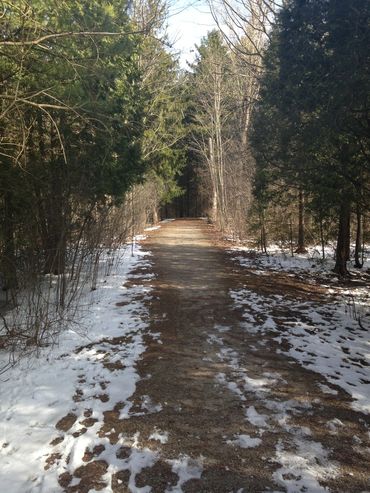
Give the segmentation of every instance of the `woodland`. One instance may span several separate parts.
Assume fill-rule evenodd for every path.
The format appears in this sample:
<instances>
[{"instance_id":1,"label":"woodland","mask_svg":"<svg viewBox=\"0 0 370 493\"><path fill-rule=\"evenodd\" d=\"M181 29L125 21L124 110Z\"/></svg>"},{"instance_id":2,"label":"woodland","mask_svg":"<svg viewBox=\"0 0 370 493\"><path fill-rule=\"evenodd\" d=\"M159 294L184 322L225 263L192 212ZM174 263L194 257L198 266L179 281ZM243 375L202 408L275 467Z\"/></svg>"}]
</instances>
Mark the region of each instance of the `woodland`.
<instances>
[{"instance_id":1,"label":"woodland","mask_svg":"<svg viewBox=\"0 0 370 493\"><path fill-rule=\"evenodd\" d=\"M336 273L341 279L349 276L349 261L361 270L370 232L368 224L370 201L370 9L368 0L241 0L237 2L210 0L210 8L219 28L209 32L196 49L196 59L183 71L166 32L168 6L164 0L1 0L0 5L0 217L1 347L11 352L53 342L66 319L71 325L81 290L96 288L101 258L111 255L113 265L114 252L148 225L170 216L206 217L226 236L266 253L271 242L287 248L291 255L305 252L308 245L318 245L325 261L325 246L333 245ZM5 313L11 308L13 316L10 322Z\"/></svg>"}]
</instances>

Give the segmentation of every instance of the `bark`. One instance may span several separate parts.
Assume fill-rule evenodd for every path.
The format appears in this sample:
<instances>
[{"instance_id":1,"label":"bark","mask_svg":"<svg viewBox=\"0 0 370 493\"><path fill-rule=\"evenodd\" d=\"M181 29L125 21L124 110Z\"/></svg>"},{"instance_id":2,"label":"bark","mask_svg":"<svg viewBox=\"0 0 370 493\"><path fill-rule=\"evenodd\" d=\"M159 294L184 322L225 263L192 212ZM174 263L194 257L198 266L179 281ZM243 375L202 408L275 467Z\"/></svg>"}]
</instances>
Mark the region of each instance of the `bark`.
<instances>
[{"instance_id":1,"label":"bark","mask_svg":"<svg viewBox=\"0 0 370 493\"><path fill-rule=\"evenodd\" d=\"M159 221L158 211L156 207L153 207L152 214L152 220L154 225L156 225Z\"/></svg>"},{"instance_id":2,"label":"bark","mask_svg":"<svg viewBox=\"0 0 370 493\"><path fill-rule=\"evenodd\" d=\"M304 216L304 197L303 192L300 188L299 192L298 223L298 238L297 247L295 251L295 252L299 254L306 253L307 251L305 245L305 239Z\"/></svg>"},{"instance_id":3,"label":"bark","mask_svg":"<svg viewBox=\"0 0 370 493\"><path fill-rule=\"evenodd\" d=\"M290 242L291 256L294 257L294 253L293 238L293 231L292 222L290 219L289 226L289 238Z\"/></svg>"},{"instance_id":4,"label":"bark","mask_svg":"<svg viewBox=\"0 0 370 493\"><path fill-rule=\"evenodd\" d=\"M363 266L362 251L362 239L363 235L362 226L362 216L360 208L359 204L358 206L357 204L356 211L357 226L356 233L355 258L355 267L358 268L362 268Z\"/></svg>"},{"instance_id":5,"label":"bark","mask_svg":"<svg viewBox=\"0 0 370 493\"><path fill-rule=\"evenodd\" d=\"M338 232L336 252L336 262L334 270L340 277L345 277L349 275L347 267L348 255L348 246L350 242L350 203L347 201L343 201L340 208Z\"/></svg>"},{"instance_id":6,"label":"bark","mask_svg":"<svg viewBox=\"0 0 370 493\"><path fill-rule=\"evenodd\" d=\"M216 168L215 164L214 147L213 140L210 136L209 141L209 162L211 181L212 186L211 209L211 221L215 223L217 221L218 213L218 202L217 183L217 179L215 169Z\"/></svg>"},{"instance_id":7,"label":"bark","mask_svg":"<svg viewBox=\"0 0 370 493\"><path fill-rule=\"evenodd\" d=\"M261 231L261 251L267 254L267 238L265 224L265 219L264 212L263 210L260 214L260 218L261 228L260 233Z\"/></svg>"},{"instance_id":8,"label":"bark","mask_svg":"<svg viewBox=\"0 0 370 493\"><path fill-rule=\"evenodd\" d=\"M4 195L3 203L4 207L4 221L3 225L4 243L4 249L2 261L2 268L4 279L2 289L6 291L13 289L17 287L16 258L15 250L14 231L14 222L13 199L11 192L7 191Z\"/></svg>"},{"instance_id":9,"label":"bark","mask_svg":"<svg viewBox=\"0 0 370 493\"><path fill-rule=\"evenodd\" d=\"M325 260L325 248L324 231L324 227L322 215L320 213L320 237L322 252L322 259Z\"/></svg>"},{"instance_id":10,"label":"bark","mask_svg":"<svg viewBox=\"0 0 370 493\"><path fill-rule=\"evenodd\" d=\"M64 164L62 158L53 153L58 151L59 143L55 131L52 126L51 139L51 146L52 154L50 166L50 188L47 192L48 195L46 215L46 236L43 240L45 255L45 260L44 273L52 273L56 275L63 274L65 270L66 240L67 214L68 216L66 194L67 196L66 186L66 182L64 174Z\"/></svg>"}]
</instances>

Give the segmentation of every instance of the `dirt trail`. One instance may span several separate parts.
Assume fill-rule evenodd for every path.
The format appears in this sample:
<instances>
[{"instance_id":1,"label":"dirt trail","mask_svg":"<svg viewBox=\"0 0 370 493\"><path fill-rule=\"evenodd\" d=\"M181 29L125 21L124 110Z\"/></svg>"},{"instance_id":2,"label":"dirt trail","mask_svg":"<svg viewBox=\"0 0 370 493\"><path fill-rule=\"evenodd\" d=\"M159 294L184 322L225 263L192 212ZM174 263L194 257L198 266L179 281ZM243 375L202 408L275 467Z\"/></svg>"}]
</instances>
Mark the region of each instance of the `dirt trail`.
<instances>
[{"instance_id":1,"label":"dirt trail","mask_svg":"<svg viewBox=\"0 0 370 493\"><path fill-rule=\"evenodd\" d=\"M230 291L248 283L248 272L244 272L228 259L224 249L218 245L211 227L201 220L180 220L168 223L149 237L144 244L153 254L154 289L150 309L151 330L160 333L160 342L148 341L149 347L138 367L141 378L133 400L139 414L123 422L110 417L106 425L107 430L114 427L117 432L133 434L139 431L142 447L154 444L149 438L155 429L168 431L168 442L161 445L161 459L154 467L143 470L137 478L137 486L151 485L153 492L163 492L178 482L168 462L185 455L202 464L202 477L188 480L182 487L184 492L255 492L285 490L272 479L289 479L289 475L275 459L277 446L295 454L297 437L309 428L312 444L316 440L329 448L331 457L339 467L334 478L326 477L320 484L329 486L331 491L364 491L368 488L367 459L361 454L352 452L352 437L357 434L363 436L365 417L350 410L350 397L338 388L336 395L323 394L317 385L323 378L277 353L277 344L268 333L261 344L261 335L246 332L241 323L242 315L230 298ZM310 297L308 286L288 279L287 296ZM339 417L346 425L339 435L329 434L325 423ZM154 406L160 404L160 412L139 413L148 397ZM248 449L232 443L238 435L249 435ZM266 292L265 282L249 278L256 292ZM292 483L300 492L299 470L290 473ZM315 301L322 294L318 288L311 296ZM274 290L273 278L269 278L267 290ZM277 276L277 289L281 289L281 276ZM245 381L251 382L249 392L245 390ZM306 453L313 455L314 445ZM253 440L260 445L252 448ZM289 415L289 424L284 422Z\"/></svg>"},{"instance_id":2,"label":"dirt trail","mask_svg":"<svg viewBox=\"0 0 370 493\"><path fill-rule=\"evenodd\" d=\"M202 221L183 220L170 223L152 235L145 243L145 248L153 252L153 270L157 277L153 283L155 300L150 305L152 330L160 332L162 344L152 343L139 367L141 376L151 375L150 379L142 380L138 385L136 395L137 403L142 395L149 395L153 401L163 405L162 412L130 419L123 429L140 430L142 438L150 436L154 427L168 431L170 440L162 447L162 455L167 459L175 459L182 453L196 459L204 458L202 478L191 480L183 487L184 491L229 492L244 488L248 491L262 491L272 486L271 477L273 467L250 450L227 445L226 440L237 434L248 432L243 407L238 396L226 390L216 379L217 375L228 371L227 365L218 359L218 347L212 343L212 338L220 335L215 327L237 327L240 315L233 309L229 291L234 279L229 268L225 267L225 256L223 251L215 246L212 240L212 230ZM148 470L149 484L154 486L158 478L149 478L153 475ZM164 482L153 491L165 491L166 486Z\"/></svg>"},{"instance_id":3,"label":"dirt trail","mask_svg":"<svg viewBox=\"0 0 370 493\"><path fill-rule=\"evenodd\" d=\"M145 240L145 249L152 252L152 299L146 302L149 312L150 332L159 334L159 338L147 337L147 349L137 367L141 378L137 385L128 419L120 419L120 405L105 414L105 423L99 436L109 436L110 443L116 443L118 436L135 436L135 447L141 449L148 447L158 454L154 464L141 470L135 477L136 488L150 487L153 493L175 492L196 493L254 493L270 491L319 492L328 487L331 492L364 492L369 490L367 445L354 447L353 436L368 437L368 417L354 411L350 407L351 398L342 390L331 385L332 392L322 393L319 384L328 383L318 374L303 368L291 359L280 353L275 333L246 330L242 311L229 294L247 284L256 296L285 292L286 297L305 300L323 301L324 289L310 285L282 274L269 276L267 281L231 261L211 227L201 220L178 220L165 224ZM124 471L118 474L113 491L119 493L129 492L127 475ZM341 429L330 434L327 425L329 421L340 419ZM299 317L299 313L283 313L285 319ZM122 458L133 452L123 446ZM296 457L297 466L292 468L292 458ZM154 438L156 433L166 439Z\"/></svg>"}]
</instances>

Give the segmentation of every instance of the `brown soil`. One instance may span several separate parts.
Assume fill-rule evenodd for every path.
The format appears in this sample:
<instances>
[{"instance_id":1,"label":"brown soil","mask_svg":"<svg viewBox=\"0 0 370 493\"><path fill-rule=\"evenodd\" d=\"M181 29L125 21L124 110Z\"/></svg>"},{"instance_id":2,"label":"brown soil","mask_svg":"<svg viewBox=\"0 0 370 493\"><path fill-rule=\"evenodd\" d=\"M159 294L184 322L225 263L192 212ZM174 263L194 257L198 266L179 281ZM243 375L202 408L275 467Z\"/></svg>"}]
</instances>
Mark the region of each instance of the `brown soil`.
<instances>
[{"instance_id":1,"label":"brown soil","mask_svg":"<svg viewBox=\"0 0 370 493\"><path fill-rule=\"evenodd\" d=\"M77 419L77 416L71 413L70 413L57 422L56 427L58 430L66 432L73 426Z\"/></svg>"},{"instance_id":2,"label":"brown soil","mask_svg":"<svg viewBox=\"0 0 370 493\"><path fill-rule=\"evenodd\" d=\"M164 225L145 240L144 248L152 252L150 271L154 273L152 299L148 301L150 330L160 334L160 340L147 339L147 349L137 367L141 378L133 398L132 417L119 420L119 406L105 413L105 423L98 435L108 433L113 444L120 432L129 437L140 431L140 445L160 451L160 459L150 468L143 469L136 479L138 487L151 486L154 493L164 492L179 480L167 462L185 454L204 463L201 479L191 479L181 487L185 493L211 493L285 491L273 481L273 474L280 466L274 459L278 442L284 445L285 450L294 450L294 439L297 428L308 427L312 434L308 439L322 444L329 452L329 459L336 462L340 471L336 477L321 483L332 492L363 492L370 489L368 474L369 455L365 447L354 447L353 437L357 436L366 442L368 417L351 410L351 397L338 387L336 395L322 393L317 383L327 383L320 375L306 369L277 351L276 333L262 335L247 332L242 326L243 312L235 307L228 291L245 286L261 295L283 294L287 297L324 303L328 300L325 288L281 273L261 277L253 274L253 270L243 269L230 259L213 229L202 220L178 220ZM222 339L225 346L237 354L240 366L250 378L259 378L266 374L279 374L278 382L270 388L267 402L256 392L243 392L243 400L216 377L222 373L227 381L240 383L240 376L219 356L220 346L211 340L216 336ZM60 482L68 491L88 491L89 484L97 490L103 485L98 477L106 473L107 463L95 459L74 474L82 479L79 490L69 486L71 477L61 477ZM263 435L245 418L245 409L252 405L260 413L268 416L269 425ZM254 448L242 448L226 443L240 433L262 438L261 444ZM290 402L294 403L289 411L289 429L276 423L276 410L271 409L271 402L276 404ZM113 492L128 492L128 471L119 471L114 479ZM163 406L159 412L142 412L144 396L149 396L152 403ZM162 445L149 438L155 429L168 432L168 442ZM334 418L340 419L344 424L335 435L328 433L327 422ZM73 425L72 416L68 416L57 428L64 430ZM122 447L121 453L124 458L130 453L130 447ZM228 327L228 331L218 331L217 326ZM85 427L94 424L86 418ZM92 450L91 459L97 455Z\"/></svg>"}]
</instances>

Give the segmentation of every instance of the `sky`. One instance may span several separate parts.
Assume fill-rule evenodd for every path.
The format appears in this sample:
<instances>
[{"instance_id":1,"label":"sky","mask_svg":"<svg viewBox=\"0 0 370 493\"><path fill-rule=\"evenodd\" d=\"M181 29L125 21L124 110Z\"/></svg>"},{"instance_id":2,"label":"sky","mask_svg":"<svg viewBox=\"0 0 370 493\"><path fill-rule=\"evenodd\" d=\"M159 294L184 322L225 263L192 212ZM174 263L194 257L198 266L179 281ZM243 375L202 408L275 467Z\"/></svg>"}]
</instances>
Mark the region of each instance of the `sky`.
<instances>
[{"instance_id":1,"label":"sky","mask_svg":"<svg viewBox=\"0 0 370 493\"><path fill-rule=\"evenodd\" d=\"M172 0L170 9L170 13L168 21L168 32L170 40L174 45L175 50L180 52L180 64L182 68L187 69L187 62L192 62L194 59L194 45L199 44L202 37L203 37L216 26L207 4L204 0Z\"/></svg>"}]
</instances>

